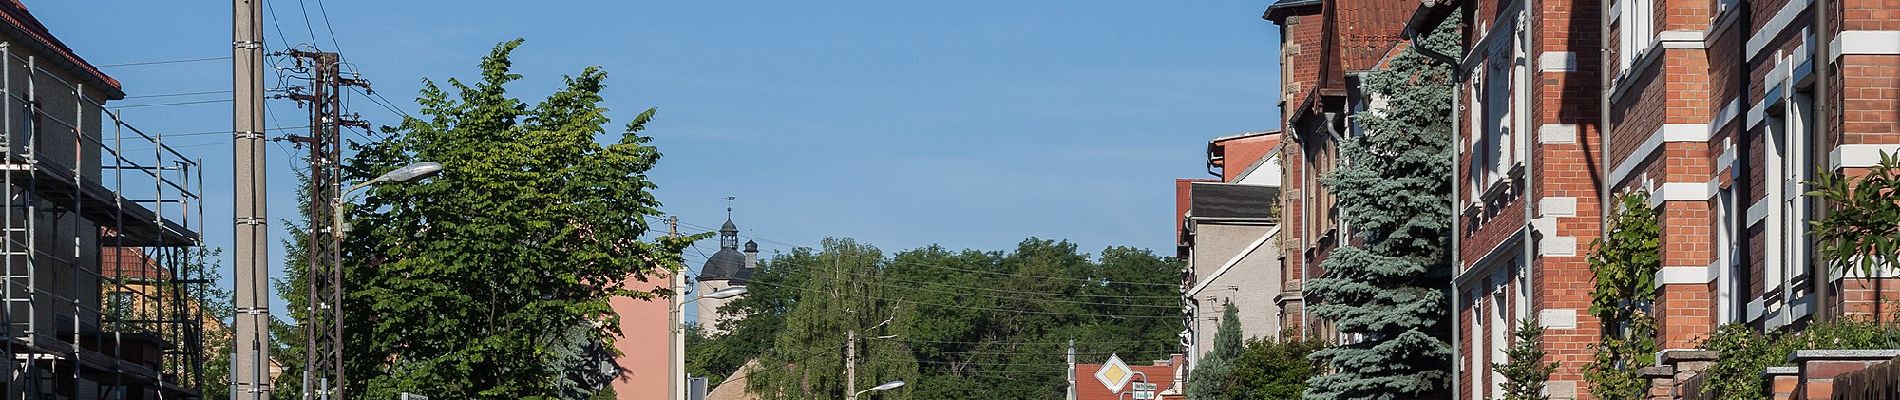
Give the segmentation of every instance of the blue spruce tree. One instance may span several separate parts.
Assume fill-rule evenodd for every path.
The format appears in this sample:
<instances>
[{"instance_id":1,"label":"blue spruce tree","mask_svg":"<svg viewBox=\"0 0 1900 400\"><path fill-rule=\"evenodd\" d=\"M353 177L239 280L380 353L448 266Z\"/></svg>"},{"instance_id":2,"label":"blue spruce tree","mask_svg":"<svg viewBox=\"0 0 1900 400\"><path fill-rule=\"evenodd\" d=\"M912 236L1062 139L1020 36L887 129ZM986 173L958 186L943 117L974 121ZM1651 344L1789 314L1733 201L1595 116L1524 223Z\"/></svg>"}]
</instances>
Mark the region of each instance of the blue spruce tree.
<instances>
[{"instance_id":1,"label":"blue spruce tree","mask_svg":"<svg viewBox=\"0 0 1900 400\"><path fill-rule=\"evenodd\" d=\"M1447 398L1451 368L1449 293L1450 276L1449 249L1453 160L1451 129L1452 76L1450 68L1436 63L1408 47L1385 67L1365 77L1366 94L1387 101L1383 107L1357 115L1365 135L1342 141L1342 160L1337 170L1321 181L1337 198L1342 220L1353 229L1354 240L1342 246L1321 264L1326 274L1309 282L1306 288L1316 301L1310 309L1314 315L1332 321L1345 342L1314 352L1313 359L1324 364L1327 372L1312 379L1304 397L1309 400L1378 400ZM1416 43L1447 54L1457 54L1456 18Z\"/></svg>"}]
</instances>

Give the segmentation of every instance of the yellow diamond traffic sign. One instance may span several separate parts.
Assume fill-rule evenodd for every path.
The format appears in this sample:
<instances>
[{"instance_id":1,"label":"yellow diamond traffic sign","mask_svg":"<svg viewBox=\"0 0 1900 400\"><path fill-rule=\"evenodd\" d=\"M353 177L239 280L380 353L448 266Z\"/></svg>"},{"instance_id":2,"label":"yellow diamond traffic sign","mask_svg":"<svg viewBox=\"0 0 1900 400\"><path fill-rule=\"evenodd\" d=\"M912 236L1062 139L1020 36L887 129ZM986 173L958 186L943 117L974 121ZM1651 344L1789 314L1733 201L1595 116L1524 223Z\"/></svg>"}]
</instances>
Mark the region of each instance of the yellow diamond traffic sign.
<instances>
[{"instance_id":1,"label":"yellow diamond traffic sign","mask_svg":"<svg viewBox=\"0 0 1900 400\"><path fill-rule=\"evenodd\" d=\"M1126 384L1130 381L1133 376L1133 370L1126 365L1117 355L1111 354L1110 359L1095 373L1095 377L1112 393L1119 393Z\"/></svg>"}]
</instances>

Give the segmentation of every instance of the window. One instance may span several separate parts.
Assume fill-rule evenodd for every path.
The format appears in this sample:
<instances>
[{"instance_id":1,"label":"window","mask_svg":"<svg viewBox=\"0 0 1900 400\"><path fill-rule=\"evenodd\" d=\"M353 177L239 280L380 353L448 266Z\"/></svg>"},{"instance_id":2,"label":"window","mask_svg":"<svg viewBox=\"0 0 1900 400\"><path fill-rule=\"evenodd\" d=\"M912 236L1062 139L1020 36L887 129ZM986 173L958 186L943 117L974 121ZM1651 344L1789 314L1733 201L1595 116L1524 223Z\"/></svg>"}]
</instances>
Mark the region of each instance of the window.
<instances>
[{"instance_id":1,"label":"window","mask_svg":"<svg viewBox=\"0 0 1900 400\"><path fill-rule=\"evenodd\" d=\"M1507 178L1528 152L1529 98L1530 77L1528 67L1528 42L1524 25L1524 17L1521 12L1508 13L1513 19L1504 22L1499 31L1492 34L1509 35L1496 40L1491 40L1481 69L1475 72L1472 101L1476 108L1471 125L1477 130L1477 139L1473 144L1471 172L1474 200L1479 199Z\"/></svg>"},{"instance_id":2,"label":"window","mask_svg":"<svg viewBox=\"0 0 1900 400\"><path fill-rule=\"evenodd\" d=\"M1619 39L1619 71L1628 70L1640 56L1654 44L1656 39L1654 28L1654 0L1618 0L1615 5L1617 12L1613 15L1617 19L1615 29Z\"/></svg>"},{"instance_id":3,"label":"window","mask_svg":"<svg viewBox=\"0 0 1900 400\"><path fill-rule=\"evenodd\" d=\"M1767 156L1763 166L1767 184L1766 190L1771 212L1763 221L1767 234L1763 282L1764 314L1776 317L1765 323L1771 328L1787 324L1803 316L1794 314L1792 307L1807 291L1803 281L1820 277L1806 277L1811 249L1807 233L1809 202L1803 194L1807 189L1803 182L1812 179L1811 142L1812 101L1809 94L1794 87L1787 79L1768 90L1768 114L1762 123L1768 134Z\"/></svg>"},{"instance_id":4,"label":"window","mask_svg":"<svg viewBox=\"0 0 1900 400\"><path fill-rule=\"evenodd\" d=\"M1717 312L1716 319L1718 323L1743 322L1748 281L1741 279L1743 267L1738 256L1739 248L1737 222L1738 213L1735 207L1735 200L1737 196L1737 186L1732 186L1718 192L1714 226L1716 261L1722 268L1723 273L1717 276ZM1742 168L1738 165L1731 168Z\"/></svg>"}]
</instances>

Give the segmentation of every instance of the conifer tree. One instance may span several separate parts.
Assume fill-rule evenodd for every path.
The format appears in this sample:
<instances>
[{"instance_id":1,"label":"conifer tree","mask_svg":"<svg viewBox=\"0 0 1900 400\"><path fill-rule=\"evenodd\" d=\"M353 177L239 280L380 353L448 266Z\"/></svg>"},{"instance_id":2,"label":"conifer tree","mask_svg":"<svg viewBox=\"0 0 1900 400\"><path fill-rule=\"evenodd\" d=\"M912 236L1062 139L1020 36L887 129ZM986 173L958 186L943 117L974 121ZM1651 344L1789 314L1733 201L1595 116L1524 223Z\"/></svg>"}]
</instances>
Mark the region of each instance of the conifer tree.
<instances>
[{"instance_id":1,"label":"conifer tree","mask_svg":"<svg viewBox=\"0 0 1900 400\"><path fill-rule=\"evenodd\" d=\"M1365 133L1342 142L1340 166L1322 181L1337 198L1342 222L1352 227L1354 237L1321 264L1326 274L1310 281L1306 288L1315 300L1311 313L1333 322L1346 341L1313 353L1314 360L1324 363L1329 373L1312 378L1305 396L1309 400L1446 398L1451 368L1448 289L1450 280L1449 249L1452 178L1451 107L1453 78L1449 67L1435 63L1409 46L1390 61L1387 67L1365 76L1363 84L1367 96L1385 101L1385 106L1356 115ZM1458 36L1455 17L1415 43L1444 53L1456 53Z\"/></svg>"},{"instance_id":2,"label":"conifer tree","mask_svg":"<svg viewBox=\"0 0 1900 400\"><path fill-rule=\"evenodd\" d=\"M1214 343L1211 350L1192 371L1189 376L1188 395L1195 400L1229 399L1234 397L1234 393L1228 393L1233 387L1234 363L1244 348L1237 307L1229 302L1224 304L1222 316L1216 331Z\"/></svg>"},{"instance_id":3,"label":"conifer tree","mask_svg":"<svg viewBox=\"0 0 1900 400\"><path fill-rule=\"evenodd\" d=\"M1550 376L1559 366L1558 362L1543 362L1546 353L1543 349L1543 329L1534 318L1522 322L1514 333L1514 341L1506 352L1508 363L1494 364L1494 368L1505 378L1503 383L1504 395L1503 400L1548 400L1549 396L1543 391Z\"/></svg>"}]
</instances>

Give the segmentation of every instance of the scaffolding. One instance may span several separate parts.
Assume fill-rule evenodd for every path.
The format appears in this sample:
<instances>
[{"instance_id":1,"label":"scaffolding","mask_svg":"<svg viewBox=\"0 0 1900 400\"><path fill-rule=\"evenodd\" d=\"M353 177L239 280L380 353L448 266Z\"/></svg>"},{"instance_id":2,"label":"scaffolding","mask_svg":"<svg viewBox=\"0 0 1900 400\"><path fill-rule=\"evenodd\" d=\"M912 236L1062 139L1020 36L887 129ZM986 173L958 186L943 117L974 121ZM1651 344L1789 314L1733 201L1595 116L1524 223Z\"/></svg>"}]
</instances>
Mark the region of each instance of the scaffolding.
<instances>
[{"instance_id":1,"label":"scaffolding","mask_svg":"<svg viewBox=\"0 0 1900 400\"><path fill-rule=\"evenodd\" d=\"M195 299L207 282L192 264L203 265L199 162L164 144L161 135L136 128L107 106L100 87L89 88L29 50L0 42L0 126L4 126L0 203L0 243L0 300L0 334L3 338L0 391L6 399L160 399L197 398L206 381L202 351L208 339L204 328L219 325Z\"/></svg>"}]
</instances>

